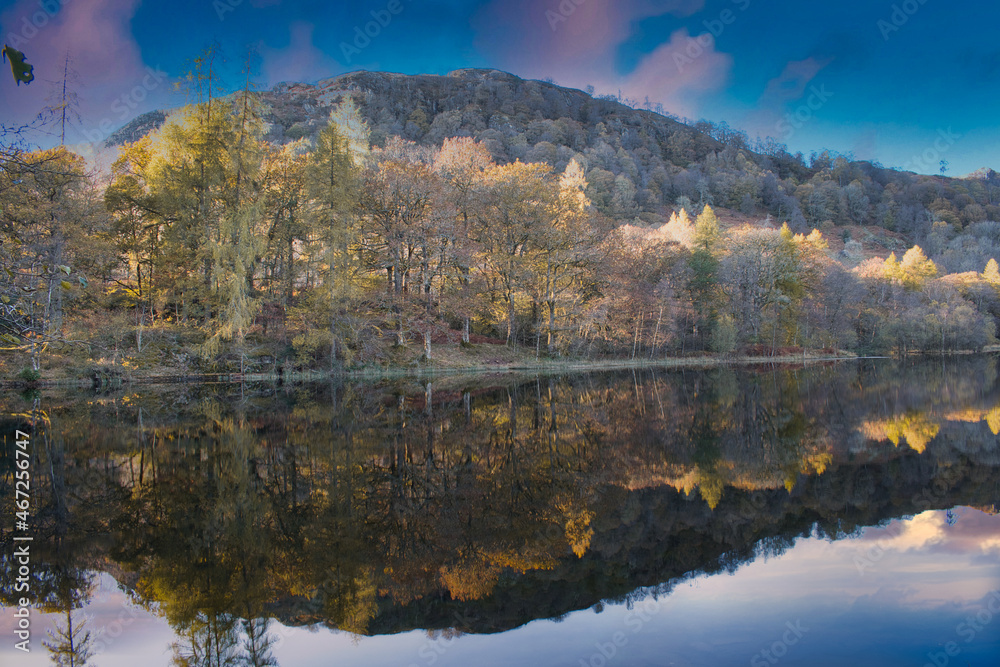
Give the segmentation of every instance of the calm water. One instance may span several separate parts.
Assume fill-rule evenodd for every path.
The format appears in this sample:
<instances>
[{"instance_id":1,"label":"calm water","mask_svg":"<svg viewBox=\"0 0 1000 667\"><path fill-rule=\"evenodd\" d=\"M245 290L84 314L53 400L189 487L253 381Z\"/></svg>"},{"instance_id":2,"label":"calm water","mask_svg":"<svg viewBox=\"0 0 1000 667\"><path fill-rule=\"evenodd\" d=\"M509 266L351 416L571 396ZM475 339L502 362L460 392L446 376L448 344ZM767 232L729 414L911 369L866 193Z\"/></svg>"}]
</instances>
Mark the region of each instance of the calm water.
<instances>
[{"instance_id":1,"label":"calm water","mask_svg":"<svg viewBox=\"0 0 1000 667\"><path fill-rule=\"evenodd\" d=\"M244 665L558 666L653 665L995 665L1000 663L1000 437L1000 386L996 358L980 357L916 363L860 362L810 368L622 373L543 377L307 386L162 386L109 393L44 391L35 396L10 393L0 402L4 450L0 473L0 655L3 665L48 665L54 652L73 650L77 666ZM31 534L31 654L15 650L15 537ZM31 528L14 531L15 431L31 433Z\"/></svg>"}]
</instances>

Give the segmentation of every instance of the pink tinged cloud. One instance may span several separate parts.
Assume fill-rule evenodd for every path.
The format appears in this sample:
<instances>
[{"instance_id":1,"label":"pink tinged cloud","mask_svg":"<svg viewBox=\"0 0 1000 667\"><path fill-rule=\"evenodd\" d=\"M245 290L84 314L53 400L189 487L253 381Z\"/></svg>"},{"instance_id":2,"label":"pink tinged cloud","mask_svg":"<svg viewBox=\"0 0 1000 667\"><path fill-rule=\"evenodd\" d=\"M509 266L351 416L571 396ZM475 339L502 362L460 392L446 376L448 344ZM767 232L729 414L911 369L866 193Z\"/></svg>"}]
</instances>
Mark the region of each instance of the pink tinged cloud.
<instances>
[{"instance_id":1,"label":"pink tinged cloud","mask_svg":"<svg viewBox=\"0 0 1000 667\"><path fill-rule=\"evenodd\" d=\"M640 102L648 98L653 102L662 102L668 110L677 115L693 117L696 113L698 101L703 95L722 89L728 82L733 62L731 55L716 51L713 41L702 36L692 37L685 28L672 33L670 41L662 45L642 60L638 67L623 80L621 87L623 95Z\"/></svg>"},{"instance_id":2,"label":"pink tinged cloud","mask_svg":"<svg viewBox=\"0 0 1000 667\"><path fill-rule=\"evenodd\" d=\"M259 47L262 63L261 69L265 84L269 87L281 82L312 82L345 71L341 65L313 44L314 25L306 22L294 22L289 27L290 35L289 46L282 48L274 48L263 45Z\"/></svg>"},{"instance_id":3,"label":"pink tinged cloud","mask_svg":"<svg viewBox=\"0 0 1000 667\"><path fill-rule=\"evenodd\" d=\"M681 115L694 115L699 97L726 85L732 65L732 58L715 50L714 40L707 36L693 39L685 29L675 31L667 42L645 57L633 72L623 76L614 70L614 51L631 36L634 22L653 16L669 14L681 17L693 14L704 8L704 0L548 0L497 0L483 9L474 22L477 32L477 47L501 67L521 76L533 78L555 78L560 84L581 87L591 84L602 93L618 93L641 102L647 97L653 102L662 102L669 111Z\"/></svg>"},{"instance_id":4,"label":"pink tinged cloud","mask_svg":"<svg viewBox=\"0 0 1000 667\"><path fill-rule=\"evenodd\" d=\"M802 106L810 94L810 86L821 71L833 62L833 58L821 59L810 57L803 60L788 62L780 74L768 81L758 101L756 109L749 113L744 120L745 129L753 134L775 137L781 142L790 139L786 114ZM792 136L802 128L796 128Z\"/></svg>"},{"instance_id":5,"label":"pink tinged cloud","mask_svg":"<svg viewBox=\"0 0 1000 667\"><path fill-rule=\"evenodd\" d=\"M3 39L8 42L17 41L34 68L35 80L30 86L8 89L9 79L0 81L0 115L8 122L26 122L38 114L45 106L59 103L51 97L57 80L61 82L65 57L70 55L72 68L79 73L77 92L80 100L81 128L96 133L101 126L115 129L148 107L147 98L167 97L171 88L164 75L153 76L142 60L139 48L131 32L130 23L141 0L76 0L64 3L56 13L43 12L37 0L22 0L0 15ZM83 138L74 132L74 141Z\"/></svg>"},{"instance_id":6,"label":"pink tinged cloud","mask_svg":"<svg viewBox=\"0 0 1000 667\"><path fill-rule=\"evenodd\" d=\"M705 0L542 0L495 0L483 8L473 20L473 26L477 31L476 46L501 67L523 76L554 77L588 69L600 71L609 69L614 49L630 37L633 22L653 16L668 14L687 16L701 9Z\"/></svg>"},{"instance_id":7,"label":"pink tinged cloud","mask_svg":"<svg viewBox=\"0 0 1000 667\"><path fill-rule=\"evenodd\" d=\"M804 60L789 62L779 76L774 78L769 81L760 99L761 106L778 106L790 101L799 100L805 93L807 87L823 69L831 63L834 59L826 59L820 60L811 57Z\"/></svg>"}]
</instances>

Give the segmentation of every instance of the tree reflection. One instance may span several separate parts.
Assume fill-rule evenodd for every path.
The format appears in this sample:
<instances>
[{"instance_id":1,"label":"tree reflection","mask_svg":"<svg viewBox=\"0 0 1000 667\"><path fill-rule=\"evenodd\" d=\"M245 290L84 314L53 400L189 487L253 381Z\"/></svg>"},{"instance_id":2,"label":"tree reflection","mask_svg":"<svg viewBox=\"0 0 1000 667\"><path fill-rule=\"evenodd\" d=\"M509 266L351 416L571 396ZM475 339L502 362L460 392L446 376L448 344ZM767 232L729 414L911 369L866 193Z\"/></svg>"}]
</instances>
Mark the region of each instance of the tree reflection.
<instances>
[{"instance_id":1,"label":"tree reflection","mask_svg":"<svg viewBox=\"0 0 1000 667\"><path fill-rule=\"evenodd\" d=\"M39 602L39 607L46 612L61 612L65 618L56 622L54 628L47 630L48 639L42 642L53 663L59 667L85 667L94 653L91 633L87 628L87 618L85 613L74 613L85 605L92 595L94 575L77 568L58 566L48 573L48 595Z\"/></svg>"},{"instance_id":2,"label":"tree reflection","mask_svg":"<svg viewBox=\"0 0 1000 667\"><path fill-rule=\"evenodd\" d=\"M866 525L927 509L920 493L938 484L933 507L995 503L1000 392L994 359L980 358L937 364L844 364L830 367L670 373L649 371L473 384L452 380L280 388L177 387L88 397L55 394L44 399L51 421L35 469L52 471L41 478L37 602L68 614L53 643L72 646L74 665L86 664L85 629L71 611L81 606L90 582L80 573L104 568L125 579L141 603L165 616L177 633L172 656L176 665L275 665L269 618L291 625L319 623L361 635L425 627L490 632L627 596L644 587L669 586L694 573L732 569L760 555L780 553L799 535L818 532L838 538ZM7 605L14 595L9 574L0 574L0 594Z\"/></svg>"}]
</instances>

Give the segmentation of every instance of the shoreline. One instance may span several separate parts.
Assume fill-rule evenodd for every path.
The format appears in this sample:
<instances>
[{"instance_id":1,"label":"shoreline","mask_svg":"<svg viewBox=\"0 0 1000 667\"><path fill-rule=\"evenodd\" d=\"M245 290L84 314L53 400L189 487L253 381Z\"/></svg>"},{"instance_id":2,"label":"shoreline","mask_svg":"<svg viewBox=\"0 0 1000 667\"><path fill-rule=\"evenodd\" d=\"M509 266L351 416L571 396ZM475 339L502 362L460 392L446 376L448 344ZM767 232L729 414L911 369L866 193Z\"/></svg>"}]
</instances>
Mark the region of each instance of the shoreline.
<instances>
[{"instance_id":1,"label":"shoreline","mask_svg":"<svg viewBox=\"0 0 1000 667\"><path fill-rule=\"evenodd\" d=\"M351 369L334 371L313 369L283 372L217 373L138 374L133 372L123 377L89 377L40 380L30 383L16 379L0 379L0 387L9 388L90 388L138 385L175 384L299 383L328 381L332 379L368 381L468 376L475 377L503 375L581 373L646 369L683 369L704 370L723 367L782 366L794 365L804 367L811 365L870 359L887 359L891 357L873 357L850 355L816 355L808 354L765 356L721 356L677 357L658 359L613 359L591 360L576 359L527 361L523 360L501 364L437 365L432 362L419 366Z\"/></svg>"},{"instance_id":2,"label":"shoreline","mask_svg":"<svg viewBox=\"0 0 1000 667\"><path fill-rule=\"evenodd\" d=\"M19 379L1 379L0 386L7 389L77 388L82 389L171 384L305 383L335 380L358 381L380 381L385 380L532 375L544 375L651 369L680 369L703 370L727 367L782 366L807 367L811 365L864 360L887 360L895 358L939 358L1000 352L1000 344L978 351L951 351L944 354L910 354L905 357L857 355L847 352L832 355L811 353L768 356L734 355L711 355L654 359L610 359L588 360L584 359L538 360L527 358L500 363L443 364L439 361L415 365L343 370L308 369L282 372L271 371L244 373L144 373L133 371L120 375L104 374L73 378L40 379L32 383Z\"/></svg>"}]
</instances>

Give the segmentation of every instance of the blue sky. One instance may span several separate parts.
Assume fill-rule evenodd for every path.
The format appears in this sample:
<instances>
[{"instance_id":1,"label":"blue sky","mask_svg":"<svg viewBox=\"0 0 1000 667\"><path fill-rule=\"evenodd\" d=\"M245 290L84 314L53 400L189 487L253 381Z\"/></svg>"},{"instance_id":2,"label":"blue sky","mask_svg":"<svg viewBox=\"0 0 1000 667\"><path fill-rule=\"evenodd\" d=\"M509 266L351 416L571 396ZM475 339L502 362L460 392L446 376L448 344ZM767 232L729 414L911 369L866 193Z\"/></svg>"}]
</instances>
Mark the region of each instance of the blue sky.
<instances>
[{"instance_id":1,"label":"blue sky","mask_svg":"<svg viewBox=\"0 0 1000 667\"><path fill-rule=\"evenodd\" d=\"M975 2L848 0L832 3L750 0L368 0L350 3L280 0L0 0L0 33L5 41L27 53L39 79L29 88L15 88L8 75L0 81L0 119L23 121L44 105L50 79L56 79L67 49L81 72L82 119L77 138L123 122L122 116L184 102L169 81L186 71L186 62L213 40L221 42L234 70L249 44L261 52L260 81L266 87L283 80L312 81L356 69L439 74L465 67L496 67L527 78L551 78L560 84L660 102L675 115L726 122L755 136L774 136L795 151L830 149L895 166L936 173L938 166L916 158L934 147L942 132L956 138L940 153L956 176L984 166L999 167L1000 130L992 112L1000 98L1000 51L995 38L1000 6ZM355 40L367 27L376 37ZM150 66L167 77L150 77ZM380 17L385 25L368 24Z\"/></svg>"}]
</instances>

